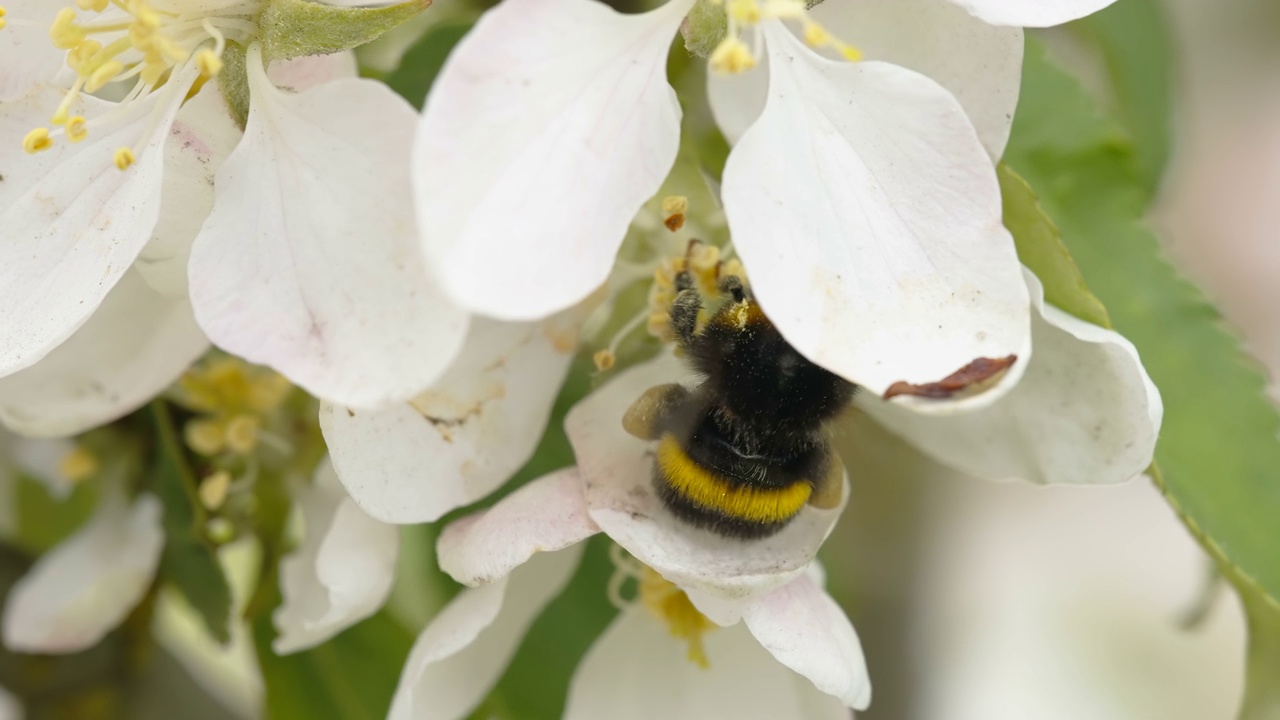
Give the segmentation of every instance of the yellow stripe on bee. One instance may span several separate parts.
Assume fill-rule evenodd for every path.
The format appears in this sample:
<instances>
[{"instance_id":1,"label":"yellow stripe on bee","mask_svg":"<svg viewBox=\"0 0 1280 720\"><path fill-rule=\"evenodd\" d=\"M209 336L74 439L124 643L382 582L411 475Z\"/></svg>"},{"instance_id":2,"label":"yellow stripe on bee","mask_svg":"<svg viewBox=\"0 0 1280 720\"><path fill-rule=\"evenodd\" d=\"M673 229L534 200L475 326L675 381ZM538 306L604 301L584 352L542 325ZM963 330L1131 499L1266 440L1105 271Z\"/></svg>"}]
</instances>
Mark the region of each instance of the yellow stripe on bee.
<instances>
[{"instance_id":1,"label":"yellow stripe on bee","mask_svg":"<svg viewBox=\"0 0 1280 720\"><path fill-rule=\"evenodd\" d=\"M672 434L665 434L658 443L657 454L658 466L666 483L677 493L698 505L740 520L765 524L788 520L797 514L808 501L812 491L811 483L799 481L783 488L765 489L737 485L710 471L693 461Z\"/></svg>"}]
</instances>

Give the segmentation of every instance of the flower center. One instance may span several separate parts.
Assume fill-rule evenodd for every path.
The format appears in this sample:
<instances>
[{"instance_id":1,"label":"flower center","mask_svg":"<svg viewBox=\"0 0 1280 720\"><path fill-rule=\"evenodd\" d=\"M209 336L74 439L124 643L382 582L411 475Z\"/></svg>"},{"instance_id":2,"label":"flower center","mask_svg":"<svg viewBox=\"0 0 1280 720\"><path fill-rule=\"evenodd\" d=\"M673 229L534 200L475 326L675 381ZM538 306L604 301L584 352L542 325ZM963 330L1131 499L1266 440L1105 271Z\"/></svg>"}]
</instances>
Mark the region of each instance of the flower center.
<instances>
[{"instance_id":1,"label":"flower center","mask_svg":"<svg viewBox=\"0 0 1280 720\"><path fill-rule=\"evenodd\" d=\"M621 610L638 602L652 614L655 619L666 625L671 635L689 644L687 656L690 661L704 669L709 667L709 660L705 652L703 637L718 627L695 607L683 590L628 554L617 544L610 547L611 558L615 566L615 572L610 581L609 591L610 599ZM622 586L629 580L636 580L637 598L633 601L622 598Z\"/></svg>"},{"instance_id":2,"label":"flower center","mask_svg":"<svg viewBox=\"0 0 1280 720\"><path fill-rule=\"evenodd\" d=\"M831 48L847 60L859 61L863 54L855 47L838 39L810 16L805 0L710 0L715 4L724 5L727 24L726 35L711 53L709 63L713 70L728 74L736 74L749 70L758 64L763 46L759 24L767 20L780 20L797 22L802 26L804 42L814 49ZM749 32L750 42L744 41L744 35Z\"/></svg>"},{"instance_id":3,"label":"flower center","mask_svg":"<svg viewBox=\"0 0 1280 720\"><path fill-rule=\"evenodd\" d=\"M190 93L202 83L220 74L223 66L222 55L229 40L243 44L257 33L256 19L264 0L213 0L205 3L186 0L75 0L79 10L64 6L50 27L50 38L55 47L67 50L66 64L75 72L75 80L50 119L53 128L38 127L29 132L23 140L24 151L32 154L51 148L59 135L74 143L84 140L94 125L112 123L130 115L142 100L155 93ZM112 84L130 84L116 108L91 120L70 112L83 93L92 95ZM113 156L117 167L124 170L134 163L136 148L122 145ZM177 82L177 78L193 65L199 72L191 82Z\"/></svg>"},{"instance_id":4,"label":"flower center","mask_svg":"<svg viewBox=\"0 0 1280 720\"><path fill-rule=\"evenodd\" d=\"M236 358L222 357L211 361L204 366L188 371L177 384L175 401L199 415L185 424L184 436L188 446L199 454L210 457L226 452L244 456L253 451L262 437L262 430L266 416L277 410L287 398L292 387L285 378L269 370L250 366Z\"/></svg>"}]
</instances>

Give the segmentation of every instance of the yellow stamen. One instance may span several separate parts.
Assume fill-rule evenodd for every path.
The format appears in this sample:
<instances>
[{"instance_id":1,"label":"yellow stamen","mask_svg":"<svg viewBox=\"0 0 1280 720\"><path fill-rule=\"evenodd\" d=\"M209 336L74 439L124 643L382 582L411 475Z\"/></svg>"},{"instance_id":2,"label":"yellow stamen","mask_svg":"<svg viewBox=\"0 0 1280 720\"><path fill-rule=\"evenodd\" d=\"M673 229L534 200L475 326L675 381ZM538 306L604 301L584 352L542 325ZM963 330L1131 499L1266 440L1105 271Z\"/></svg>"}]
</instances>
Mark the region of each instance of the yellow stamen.
<instances>
[{"instance_id":1,"label":"yellow stamen","mask_svg":"<svg viewBox=\"0 0 1280 720\"><path fill-rule=\"evenodd\" d=\"M258 434L261 427L261 421L257 416L245 414L234 417L226 425L227 446L231 451L242 454L247 454L255 448L258 442Z\"/></svg>"},{"instance_id":2,"label":"yellow stamen","mask_svg":"<svg viewBox=\"0 0 1280 720\"><path fill-rule=\"evenodd\" d=\"M642 605L660 621L666 624L672 636L689 642L688 659L705 670L710 665L703 642L703 636L718 627L697 609L681 589L646 566L643 575L639 580L639 594Z\"/></svg>"},{"instance_id":3,"label":"yellow stamen","mask_svg":"<svg viewBox=\"0 0 1280 720\"><path fill-rule=\"evenodd\" d=\"M806 23L804 30L804 40L806 44L813 48L821 48L832 42L832 37L822 26L814 22Z\"/></svg>"},{"instance_id":4,"label":"yellow stamen","mask_svg":"<svg viewBox=\"0 0 1280 720\"><path fill-rule=\"evenodd\" d=\"M208 77L215 77L220 73L223 67L223 62L219 56L212 50L206 48L197 53L196 58L197 65L202 73Z\"/></svg>"},{"instance_id":5,"label":"yellow stamen","mask_svg":"<svg viewBox=\"0 0 1280 720\"><path fill-rule=\"evenodd\" d=\"M118 61L112 60L104 63L90 74L85 83L85 91L91 93L95 92L110 82L124 70L124 65Z\"/></svg>"},{"instance_id":6,"label":"yellow stamen","mask_svg":"<svg viewBox=\"0 0 1280 720\"><path fill-rule=\"evenodd\" d=\"M50 149L53 145L53 141L49 135L49 130L45 128L35 128L24 137L22 145L25 152L29 154L33 154Z\"/></svg>"},{"instance_id":7,"label":"yellow stamen","mask_svg":"<svg viewBox=\"0 0 1280 720\"><path fill-rule=\"evenodd\" d=\"M845 44L839 44L839 50L842 56L847 60L854 62L860 62L863 58L863 53L857 48L851 45Z\"/></svg>"},{"instance_id":8,"label":"yellow stamen","mask_svg":"<svg viewBox=\"0 0 1280 720\"><path fill-rule=\"evenodd\" d=\"M81 9L86 11L101 12L105 10L109 4L109 0L77 0L77 6Z\"/></svg>"},{"instance_id":9,"label":"yellow stamen","mask_svg":"<svg viewBox=\"0 0 1280 720\"><path fill-rule=\"evenodd\" d=\"M100 468L100 464L96 456L90 451L82 446L77 446L60 460L58 467L59 474L70 482L78 483L88 479L97 474Z\"/></svg>"},{"instance_id":10,"label":"yellow stamen","mask_svg":"<svg viewBox=\"0 0 1280 720\"><path fill-rule=\"evenodd\" d=\"M737 74L751 69L756 65L756 61L749 47L739 38L730 36L721 41L709 58L710 67L715 71L727 74Z\"/></svg>"},{"instance_id":11,"label":"yellow stamen","mask_svg":"<svg viewBox=\"0 0 1280 720\"><path fill-rule=\"evenodd\" d=\"M227 436L223 425L213 420L197 419L188 422L184 428L184 438L188 446L197 453L204 456L215 456L226 446Z\"/></svg>"},{"instance_id":12,"label":"yellow stamen","mask_svg":"<svg viewBox=\"0 0 1280 720\"><path fill-rule=\"evenodd\" d=\"M663 199L662 204L663 223L670 231L674 232L683 227L686 217L686 213L688 209L688 201L687 197L681 196L668 196Z\"/></svg>"},{"instance_id":13,"label":"yellow stamen","mask_svg":"<svg viewBox=\"0 0 1280 720\"><path fill-rule=\"evenodd\" d=\"M219 470L205 478L200 484L198 492L201 503L206 509L213 511L219 509L226 501L232 479L230 473L224 470Z\"/></svg>"},{"instance_id":14,"label":"yellow stamen","mask_svg":"<svg viewBox=\"0 0 1280 720\"><path fill-rule=\"evenodd\" d=\"M88 133L86 126L86 119L81 116L76 116L68 120L65 127L66 136L71 143L77 143L82 141L87 137Z\"/></svg>"},{"instance_id":15,"label":"yellow stamen","mask_svg":"<svg viewBox=\"0 0 1280 720\"><path fill-rule=\"evenodd\" d=\"M117 149L114 155L114 162L117 168L121 170L126 170L135 163L136 157L133 151L127 147L122 147Z\"/></svg>"},{"instance_id":16,"label":"yellow stamen","mask_svg":"<svg viewBox=\"0 0 1280 720\"><path fill-rule=\"evenodd\" d=\"M726 7L726 13L728 17L740 23L748 25L753 25L758 23L762 20L763 15L760 5L756 0L728 0Z\"/></svg>"},{"instance_id":17,"label":"yellow stamen","mask_svg":"<svg viewBox=\"0 0 1280 720\"><path fill-rule=\"evenodd\" d=\"M76 13L72 8L64 7L59 12L50 28L50 38L55 47L66 50L70 50L85 40L85 34L83 29L75 25Z\"/></svg>"},{"instance_id":18,"label":"yellow stamen","mask_svg":"<svg viewBox=\"0 0 1280 720\"><path fill-rule=\"evenodd\" d=\"M598 371L606 371L614 367L616 363L616 357L613 352L607 349L602 349L594 354L593 361Z\"/></svg>"}]
</instances>

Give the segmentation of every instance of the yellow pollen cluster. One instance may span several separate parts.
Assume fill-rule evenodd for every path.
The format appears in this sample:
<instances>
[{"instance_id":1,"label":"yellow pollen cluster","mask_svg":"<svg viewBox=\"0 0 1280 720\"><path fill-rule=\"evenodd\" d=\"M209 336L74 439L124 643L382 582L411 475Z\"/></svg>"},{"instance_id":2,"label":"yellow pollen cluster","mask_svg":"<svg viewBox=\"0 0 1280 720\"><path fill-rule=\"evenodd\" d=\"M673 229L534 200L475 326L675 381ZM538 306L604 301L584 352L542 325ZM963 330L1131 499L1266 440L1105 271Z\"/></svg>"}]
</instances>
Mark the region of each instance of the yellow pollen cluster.
<instances>
[{"instance_id":1,"label":"yellow pollen cluster","mask_svg":"<svg viewBox=\"0 0 1280 720\"><path fill-rule=\"evenodd\" d=\"M147 0L75 0L75 6L83 13L103 13L113 9L116 13L94 21L82 22L76 9L66 6L59 11L48 31L53 46L67 51L66 62L77 78L52 115L50 125L63 127L62 132L38 127L24 138L23 147L26 152L35 153L52 148L56 135L64 133L69 142L80 142L88 136L90 122L81 116L70 116L71 109L82 93L95 93L114 82L131 81L135 84L122 105L145 96L165 84L179 66L193 61L204 79L218 75L224 66L221 57L227 39L212 20L158 10ZM122 171L135 162L134 149L121 146L114 155L114 163Z\"/></svg>"},{"instance_id":2,"label":"yellow pollen cluster","mask_svg":"<svg viewBox=\"0 0 1280 720\"><path fill-rule=\"evenodd\" d=\"M709 667L709 660L705 652L702 636L718 627L695 607L684 592L650 568L645 567L643 574L639 579L639 598L642 605L656 618L667 626L672 636L688 642L688 659L704 669Z\"/></svg>"},{"instance_id":3,"label":"yellow pollen cluster","mask_svg":"<svg viewBox=\"0 0 1280 720\"><path fill-rule=\"evenodd\" d=\"M5 17L7 13L6 9L2 6L0 6L0 30L4 29L7 24Z\"/></svg>"},{"instance_id":4,"label":"yellow pollen cluster","mask_svg":"<svg viewBox=\"0 0 1280 720\"><path fill-rule=\"evenodd\" d=\"M246 456L257 448L267 416L277 410L287 398L292 387L285 378L271 371L251 366L235 358L226 357L213 360L202 367L188 371L178 383L176 401L188 409L201 414L184 425L184 437L187 445L201 456L212 456L227 453Z\"/></svg>"},{"instance_id":5,"label":"yellow pollen cluster","mask_svg":"<svg viewBox=\"0 0 1280 720\"><path fill-rule=\"evenodd\" d=\"M79 483L96 475L100 469L100 464L96 455L83 446L77 446L61 458L58 465L58 473L72 483Z\"/></svg>"},{"instance_id":6,"label":"yellow pollen cluster","mask_svg":"<svg viewBox=\"0 0 1280 720\"><path fill-rule=\"evenodd\" d=\"M735 275L745 282L745 271L740 261L735 258L725 260L719 247L694 240L684 255L665 259L655 271L648 298L648 331L664 343L673 343L676 339L670 323L670 310L678 293L675 284L676 276L688 269L696 290L706 298L713 298L719 296L719 284L722 278ZM700 312L698 327L702 327L712 314L709 309L705 308Z\"/></svg>"},{"instance_id":7,"label":"yellow pollen cluster","mask_svg":"<svg viewBox=\"0 0 1280 720\"><path fill-rule=\"evenodd\" d=\"M840 40L810 17L804 0L712 0L717 4L723 5L727 23L726 35L708 57L710 67L716 72L735 74L750 70L758 64L760 48L759 23L772 19L793 21L801 25L805 43L815 49L830 48L849 61L862 60L862 54L856 47ZM754 48L743 39L744 29L752 30Z\"/></svg>"}]
</instances>

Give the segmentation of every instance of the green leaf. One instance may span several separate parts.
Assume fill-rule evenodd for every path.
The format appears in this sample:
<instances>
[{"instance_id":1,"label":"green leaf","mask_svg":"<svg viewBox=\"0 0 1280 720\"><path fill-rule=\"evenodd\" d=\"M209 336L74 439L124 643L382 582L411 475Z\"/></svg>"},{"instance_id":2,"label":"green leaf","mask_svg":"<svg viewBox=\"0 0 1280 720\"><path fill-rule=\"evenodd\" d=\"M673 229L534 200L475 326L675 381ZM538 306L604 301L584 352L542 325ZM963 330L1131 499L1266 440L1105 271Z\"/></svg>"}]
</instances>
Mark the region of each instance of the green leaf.
<instances>
[{"instance_id":1,"label":"green leaf","mask_svg":"<svg viewBox=\"0 0 1280 720\"><path fill-rule=\"evenodd\" d=\"M1171 136L1170 121L1172 98L1171 72L1175 65L1172 36L1162 4L1156 0L1125 0L1073 24L1071 28L1097 48L1103 58L1111 85L1116 119L1125 127L1133 145L1139 176L1147 193L1153 195L1162 178L1167 163Z\"/></svg>"},{"instance_id":2,"label":"green leaf","mask_svg":"<svg viewBox=\"0 0 1280 720\"><path fill-rule=\"evenodd\" d=\"M13 492L16 505L17 534L14 540L24 549L38 555L51 548L66 538L87 521L96 507L99 493L99 483L92 481L78 483L66 498L60 500L52 497L44 483L23 474L18 474Z\"/></svg>"},{"instance_id":3,"label":"green leaf","mask_svg":"<svg viewBox=\"0 0 1280 720\"><path fill-rule=\"evenodd\" d=\"M1002 163L997 167L1002 195L1004 223L1014 237L1018 257L1025 266L1035 273L1043 285L1047 302L1085 321L1104 327L1111 327L1110 319L1105 308L1088 287L1076 263L1063 243L1060 231L1040 206L1039 199L1026 181L1007 165Z\"/></svg>"},{"instance_id":4,"label":"green leaf","mask_svg":"<svg viewBox=\"0 0 1280 720\"><path fill-rule=\"evenodd\" d=\"M1260 593L1242 591L1241 594L1247 616L1249 631L1249 651L1244 704L1241 710L1240 720L1275 720L1280 717L1280 609Z\"/></svg>"},{"instance_id":5,"label":"green leaf","mask_svg":"<svg viewBox=\"0 0 1280 720\"><path fill-rule=\"evenodd\" d=\"M185 451L177 436L167 404L161 399L151 404L156 436L157 448L152 474L152 487L165 509L163 521L166 539L159 569L159 577L174 587L200 616L206 628L217 641L226 644L230 638L229 626L232 610L232 597L229 584L214 548L203 533L204 511L197 494L195 476L187 461Z\"/></svg>"},{"instance_id":6,"label":"green leaf","mask_svg":"<svg viewBox=\"0 0 1280 720\"><path fill-rule=\"evenodd\" d=\"M265 685L265 717L269 720L381 720L386 717L399 676L414 638L383 611L347 630L326 643L307 651L283 656L275 654L271 647L275 632L269 613L262 613L252 623L255 646Z\"/></svg>"},{"instance_id":7,"label":"green leaf","mask_svg":"<svg viewBox=\"0 0 1280 720\"><path fill-rule=\"evenodd\" d=\"M1280 417L1265 395L1265 376L1225 328L1215 308L1168 264L1156 236L1142 223L1149 195L1137 153L1119 124L1098 114L1075 80L1047 62L1038 43L1028 43L1022 99L1006 161L1040 192L1044 209L1056 220L1064 239L1118 329L1136 344L1148 371L1164 396L1165 412L1154 477L1181 518L1221 566L1251 608L1273 607L1280 589ZM1251 615L1256 630L1272 634L1254 635L1251 674L1269 674L1280 661L1273 616Z\"/></svg>"},{"instance_id":8,"label":"green leaf","mask_svg":"<svg viewBox=\"0 0 1280 720\"><path fill-rule=\"evenodd\" d=\"M473 22L443 24L433 27L404 54L398 68L386 78L386 84L417 108L421 109L427 94L450 52L470 29Z\"/></svg>"}]
</instances>

